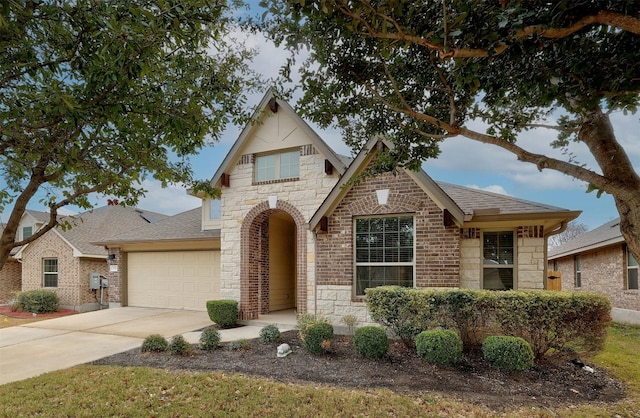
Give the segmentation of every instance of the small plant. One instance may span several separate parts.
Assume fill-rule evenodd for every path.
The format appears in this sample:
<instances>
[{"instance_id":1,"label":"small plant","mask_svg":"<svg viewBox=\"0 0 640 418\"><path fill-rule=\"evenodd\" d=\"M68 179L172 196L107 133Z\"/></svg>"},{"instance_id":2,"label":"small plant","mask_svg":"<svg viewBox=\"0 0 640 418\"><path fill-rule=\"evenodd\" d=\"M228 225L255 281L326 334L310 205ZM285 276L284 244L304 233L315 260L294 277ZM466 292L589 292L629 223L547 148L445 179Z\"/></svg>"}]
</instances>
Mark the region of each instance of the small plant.
<instances>
[{"instance_id":1,"label":"small plant","mask_svg":"<svg viewBox=\"0 0 640 418\"><path fill-rule=\"evenodd\" d=\"M171 354L176 355L186 355L191 353L191 346L182 335L177 335L172 338L170 344L169 342L168 350Z\"/></svg>"},{"instance_id":2,"label":"small plant","mask_svg":"<svg viewBox=\"0 0 640 418\"><path fill-rule=\"evenodd\" d=\"M278 328L275 324L270 324L263 327L260 331L259 336L261 343L266 344L275 343L281 340L281 334Z\"/></svg>"},{"instance_id":3,"label":"small plant","mask_svg":"<svg viewBox=\"0 0 640 418\"><path fill-rule=\"evenodd\" d=\"M221 340L221 336L218 330L212 327L210 327L203 330L199 341L200 343L200 347L202 350L211 351L217 349L219 345Z\"/></svg>"},{"instance_id":4,"label":"small plant","mask_svg":"<svg viewBox=\"0 0 640 418\"><path fill-rule=\"evenodd\" d=\"M350 334L353 335L353 332L356 325L358 321L356 316L352 315L345 315L341 320L348 328Z\"/></svg>"},{"instance_id":5,"label":"small plant","mask_svg":"<svg viewBox=\"0 0 640 418\"><path fill-rule=\"evenodd\" d=\"M378 359L384 357L387 353L389 346L389 342L386 332L383 328L372 326L365 326L355 330L353 341L354 349L360 356L367 358L373 358Z\"/></svg>"},{"instance_id":6,"label":"small plant","mask_svg":"<svg viewBox=\"0 0 640 418\"><path fill-rule=\"evenodd\" d=\"M249 350L251 349L251 344L249 340L243 339L239 339L241 340L236 340L229 343L227 347L230 351L234 351Z\"/></svg>"},{"instance_id":7,"label":"small plant","mask_svg":"<svg viewBox=\"0 0 640 418\"><path fill-rule=\"evenodd\" d=\"M513 372L520 372L528 369L534 365L534 354L530 344L521 337L505 336L491 336L486 338L482 346L482 351L485 359L494 367L502 371L510 373Z\"/></svg>"},{"instance_id":8,"label":"small plant","mask_svg":"<svg viewBox=\"0 0 640 418\"><path fill-rule=\"evenodd\" d=\"M142 352L164 352L168 350L169 344L165 337L158 334L152 334L145 338L142 344L141 349Z\"/></svg>"},{"instance_id":9,"label":"small plant","mask_svg":"<svg viewBox=\"0 0 640 418\"><path fill-rule=\"evenodd\" d=\"M32 290L30 291L21 292L18 296L18 306L23 312L42 313L51 313L59 311L59 300L58 296L55 292L47 290Z\"/></svg>"},{"instance_id":10,"label":"small plant","mask_svg":"<svg viewBox=\"0 0 640 418\"><path fill-rule=\"evenodd\" d=\"M209 300L206 304L208 314L211 320L217 324L220 328L231 328L237 326L238 314L238 302L234 300Z\"/></svg>"},{"instance_id":11,"label":"small plant","mask_svg":"<svg viewBox=\"0 0 640 418\"><path fill-rule=\"evenodd\" d=\"M332 325L325 319L319 318L315 318L305 322L304 326L299 329L300 336L304 348L311 353L316 354L327 352L330 348L332 340L334 334Z\"/></svg>"},{"instance_id":12,"label":"small plant","mask_svg":"<svg viewBox=\"0 0 640 418\"><path fill-rule=\"evenodd\" d=\"M457 333L451 330L430 330L421 332L416 338L416 349L419 356L432 364L441 365L453 365L460 361L462 354L463 345L461 339Z\"/></svg>"}]
</instances>

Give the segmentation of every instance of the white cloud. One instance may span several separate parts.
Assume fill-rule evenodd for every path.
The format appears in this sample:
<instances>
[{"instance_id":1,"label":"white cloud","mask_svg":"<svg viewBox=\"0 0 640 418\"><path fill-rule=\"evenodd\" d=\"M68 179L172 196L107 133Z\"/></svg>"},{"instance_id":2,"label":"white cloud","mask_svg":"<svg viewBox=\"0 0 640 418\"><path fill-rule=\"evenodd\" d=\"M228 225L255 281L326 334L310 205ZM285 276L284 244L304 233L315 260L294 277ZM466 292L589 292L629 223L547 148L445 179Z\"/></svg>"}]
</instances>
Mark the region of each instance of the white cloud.
<instances>
[{"instance_id":1,"label":"white cloud","mask_svg":"<svg viewBox=\"0 0 640 418\"><path fill-rule=\"evenodd\" d=\"M169 215L173 215L184 211L201 206L201 199L186 194L186 187L177 185L170 185L163 189L158 181L147 180L143 182L142 187L147 190L146 196L140 199L138 206L139 208Z\"/></svg>"}]
</instances>

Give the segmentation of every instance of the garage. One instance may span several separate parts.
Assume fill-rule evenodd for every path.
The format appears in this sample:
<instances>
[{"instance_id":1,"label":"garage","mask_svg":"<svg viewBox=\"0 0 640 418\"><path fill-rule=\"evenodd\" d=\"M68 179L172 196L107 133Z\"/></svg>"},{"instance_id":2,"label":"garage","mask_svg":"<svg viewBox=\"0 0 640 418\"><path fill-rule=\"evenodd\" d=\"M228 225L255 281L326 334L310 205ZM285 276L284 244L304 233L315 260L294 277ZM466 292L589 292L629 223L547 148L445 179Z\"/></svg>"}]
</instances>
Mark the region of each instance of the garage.
<instances>
[{"instance_id":1,"label":"garage","mask_svg":"<svg viewBox=\"0 0 640 418\"><path fill-rule=\"evenodd\" d=\"M170 251L148 252L129 252L127 263L127 293L129 306L195 310L206 311L206 300L219 299L220 291L220 251L209 250L207 251Z\"/></svg>"}]
</instances>

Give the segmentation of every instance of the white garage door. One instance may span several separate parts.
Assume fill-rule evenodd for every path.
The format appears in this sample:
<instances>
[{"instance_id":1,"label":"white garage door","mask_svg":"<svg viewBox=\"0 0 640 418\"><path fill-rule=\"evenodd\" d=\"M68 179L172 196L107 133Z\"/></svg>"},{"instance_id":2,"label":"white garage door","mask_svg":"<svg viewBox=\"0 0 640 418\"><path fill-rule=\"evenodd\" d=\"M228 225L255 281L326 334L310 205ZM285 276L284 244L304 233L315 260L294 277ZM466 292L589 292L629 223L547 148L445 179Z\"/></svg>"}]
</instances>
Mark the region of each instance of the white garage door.
<instances>
[{"instance_id":1,"label":"white garage door","mask_svg":"<svg viewBox=\"0 0 640 418\"><path fill-rule=\"evenodd\" d=\"M134 306L194 310L206 310L206 300L219 299L220 287L220 251L177 251L175 252L154 252L128 253L128 306Z\"/></svg>"}]
</instances>

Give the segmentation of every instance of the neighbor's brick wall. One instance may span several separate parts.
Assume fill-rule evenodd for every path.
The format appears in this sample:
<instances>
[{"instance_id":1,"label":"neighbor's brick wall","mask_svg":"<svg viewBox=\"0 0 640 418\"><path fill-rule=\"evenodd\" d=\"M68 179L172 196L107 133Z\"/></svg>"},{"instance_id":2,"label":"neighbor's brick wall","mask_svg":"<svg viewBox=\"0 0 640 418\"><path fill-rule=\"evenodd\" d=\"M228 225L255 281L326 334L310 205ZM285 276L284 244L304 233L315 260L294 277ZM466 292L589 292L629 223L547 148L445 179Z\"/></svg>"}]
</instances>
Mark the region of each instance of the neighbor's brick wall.
<instances>
[{"instance_id":1,"label":"neighbor's brick wall","mask_svg":"<svg viewBox=\"0 0 640 418\"><path fill-rule=\"evenodd\" d=\"M0 304L9 302L10 300L14 300L17 292L21 291L22 282L21 278L22 270L22 265L17 261L9 258L0 272Z\"/></svg>"},{"instance_id":2,"label":"neighbor's brick wall","mask_svg":"<svg viewBox=\"0 0 640 418\"><path fill-rule=\"evenodd\" d=\"M581 255L582 269L581 280L582 288L575 288L574 284L575 268L573 255L555 260L562 277L562 290L591 291L600 292L608 296L613 307L617 308L640 311L640 290L626 290L626 262L624 248L621 244ZM554 262L550 261L548 265L549 270L554 270Z\"/></svg>"},{"instance_id":3,"label":"neighbor's brick wall","mask_svg":"<svg viewBox=\"0 0 640 418\"><path fill-rule=\"evenodd\" d=\"M23 252L23 291L41 289L45 289L53 291L58 294L61 306L74 308L80 304L80 299L78 283L79 263L78 258L74 257L72 249L62 240L58 234L53 231L49 231L37 240L31 243ZM58 258L58 288L43 288L43 258Z\"/></svg>"},{"instance_id":4,"label":"neighbor's brick wall","mask_svg":"<svg viewBox=\"0 0 640 418\"><path fill-rule=\"evenodd\" d=\"M298 264L306 277L298 277L299 286L297 296L299 302L306 300L307 311L313 311L315 280L315 244L313 235L308 229L308 221L339 179L339 175L336 170L330 176L324 173L324 157L311 146L303 146L301 149L299 178L295 180L261 184L255 184L253 180L254 164L253 155L244 155L230 173L230 187L221 189L221 298L240 300L241 296L242 235L242 227L249 213L256 208L261 212L269 210L267 201L269 196L274 195L278 197L278 209L288 212L296 221L298 232ZM252 213L252 219L256 220L257 214Z\"/></svg>"},{"instance_id":5,"label":"neighbor's brick wall","mask_svg":"<svg viewBox=\"0 0 640 418\"><path fill-rule=\"evenodd\" d=\"M444 228L442 211L404 171L395 175L388 173L364 180L349 191L329 218L329 229L327 233L317 235L316 270L316 277L318 288L317 313L328 317L333 323L338 323L344 314L355 315L361 322L370 322L364 301L353 297L354 274L353 255L353 226L354 218L360 216L398 214L412 214L415 218L415 283L417 287L459 287L460 261L459 229L455 227ZM387 205L379 205L376 196L377 189L390 189L389 199Z\"/></svg>"}]
</instances>

